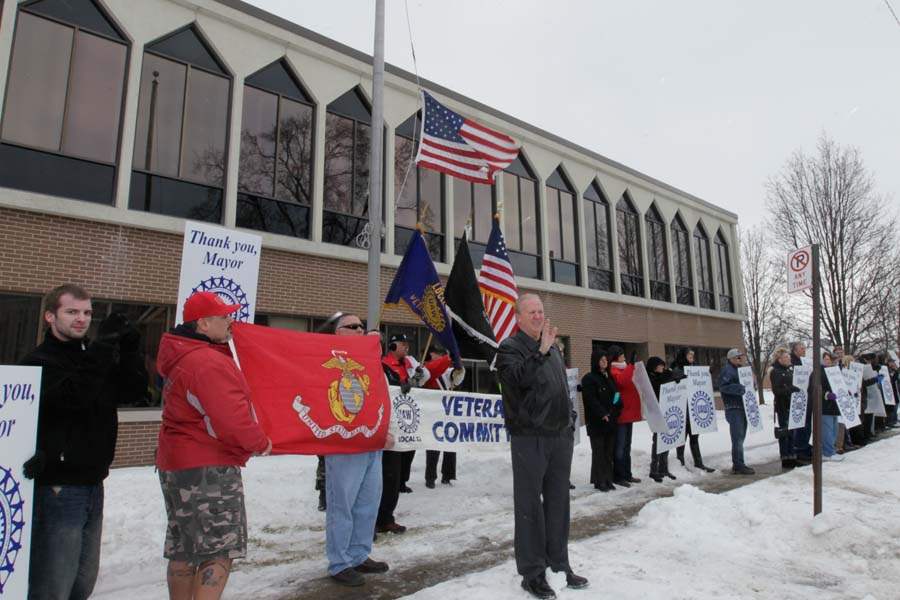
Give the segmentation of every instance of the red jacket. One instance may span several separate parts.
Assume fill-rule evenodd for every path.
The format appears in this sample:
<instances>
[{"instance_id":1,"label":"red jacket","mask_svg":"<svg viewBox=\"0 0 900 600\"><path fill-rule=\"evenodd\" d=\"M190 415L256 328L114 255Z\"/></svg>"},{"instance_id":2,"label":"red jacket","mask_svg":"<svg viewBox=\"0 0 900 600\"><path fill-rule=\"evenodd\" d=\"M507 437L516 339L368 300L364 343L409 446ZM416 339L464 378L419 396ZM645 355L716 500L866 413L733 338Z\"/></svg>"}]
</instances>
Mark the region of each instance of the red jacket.
<instances>
[{"instance_id":1,"label":"red jacket","mask_svg":"<svg viewBox=\"0 0 900 600\"><path fill-rule=\"evenodd\" d=\"M409 357L404 357L403 364L391 353L389 353L382 358L382 363L397 375L401 383L406 383L409 378L408 370L411 366L409 359Z\"/></svg>"},{"instance_id":2,"label":"red jacket","mask_svg":"<svg viewBox=\"0 0 900 600\"><path fill-rule=\"evenodd\" d=\"M444 355L433 360L425 362L424 365L428 370L431 376L424 387L430 389L444 389L444 385L443 381L438 382L448 370L452 368L452 361L450 355Z\"/></svg>"},{"instance_id":3,"label":"red jacket","mask_svg":"<svg viewBox=\"0 0 900 600\"><path fill-rule=\"evenodd\" d=\"M160 470L171 471L207 466L243 466L253 453L264 451L268 444L268 438L256 420L250 401L250 390L243 376L234 363L227 346L173 333L165 333L160 343L156 369L165 380L162 420L159 436L156 464Z\"/></svg>"},{"instance_id":4,"label":"red jacket","mask_svg":"<svg viewBox=\"0 0 900 600\"><path fill-rule=\"evenodd\" d=\"M626 424L636 422L643 420L642 415L640 397L638 392L633 382L634 368L634 364L628 364L623 370L610 365L609 372L615 382L621 397L622 407L622 411L617 420L618 423Z\"/></svg>"}]
</instances>

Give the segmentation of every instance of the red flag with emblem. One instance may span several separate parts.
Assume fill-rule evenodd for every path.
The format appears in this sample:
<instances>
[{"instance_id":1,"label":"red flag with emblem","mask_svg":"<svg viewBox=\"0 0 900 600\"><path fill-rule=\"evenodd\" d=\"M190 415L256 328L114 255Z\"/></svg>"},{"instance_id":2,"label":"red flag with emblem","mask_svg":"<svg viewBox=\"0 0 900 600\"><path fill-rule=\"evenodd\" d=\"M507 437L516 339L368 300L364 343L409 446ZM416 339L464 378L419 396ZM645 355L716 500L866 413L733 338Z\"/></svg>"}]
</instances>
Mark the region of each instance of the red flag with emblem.
<instances>
[{"instance_id":1,"label":"red flag with emblem","mask_svg":"<svg viewBox=\"0 0 900 600\"><path fill-rule=\"evenodd\" d=\"M260 424L272 441L274 454L342 454L383 449L390 420L390 404L387 385L381 366L380 345L378 336L343 336L297 332L236 322L232 330L239 365L251 389L251 399Z\"/></svg>"}]
</instances>

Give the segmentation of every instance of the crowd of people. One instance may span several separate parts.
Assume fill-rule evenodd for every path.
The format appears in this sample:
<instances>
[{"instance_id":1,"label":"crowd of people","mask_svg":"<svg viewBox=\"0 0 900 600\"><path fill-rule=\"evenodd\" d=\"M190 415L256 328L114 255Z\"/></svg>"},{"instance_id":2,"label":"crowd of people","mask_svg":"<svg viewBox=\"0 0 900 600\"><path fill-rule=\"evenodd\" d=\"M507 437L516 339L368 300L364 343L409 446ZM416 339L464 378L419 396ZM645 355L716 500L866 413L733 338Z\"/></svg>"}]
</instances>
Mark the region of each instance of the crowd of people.
<instances>
[{"instance_id":1,"label":"crowd of people","mask_svg":"<svg viewBox=\"0 0 900 600\"><path fill-rule=\"evenodd\" d=\"M113 459L117 433L117 405L144 393L147 379L136 326L115 313L102 321L93 340L87 336L92 320L91 295L78 285L66 284L45 296L45 339L21 363L43 367L36 454L23 464L23 475L35 481L29 599L89 598L98 574L103 513L103 483ZM195 292L183 305L183 321L161 338L156 368L166 382L156 464L167 520L163 554L168 562L166 577L170 600L220 598L235 560L247 555L247 526L241 469L250 457L270 454L273 444L254 416L250 389L229 349L234 312L240 308L209 292ZM546 579L546 568L565 574L568 588L585 589L589 581L573 572L568 556L570 477L577 414L570 395L563 355L539 295L523 293L516 304L517 331L500 344L495 364L511 446L516 564L523 590L542 600L556 598ZM370 556L378 535L400 535L407 529L394 519L400 493L412 491L408 484L413 452L394 452L390 433L383 450L321 456L315 482L326 517L325 542L328 575L339 585L362 586L367 576L388 571L389 565ZM634 382L635 364L627 362L621 346L592 351L590 372L581 381L586 426L592 453L590 483L602 493L641 482L632 472L631 451L634 423L642 420L641 400ZM898 427L896 406L881 397L880 366L887 365L895 395L898 389L898 365L888 357L863 355L862 425L847 429L838 424L836 399L822 374L824 449L829 460L866 443L886 428ZM454 369L448 353L436 347L421 365L410 353L410 341L400 333L387 340L383 366L386 382L406 393L413 387L453 389L465 378L465 369ZM784 468L810 462L809 410L805 427L787 432L787 412L794 389L792 371L806 353L800 343L776 351L770 375L779 427L775 429ZM740 350L731 349L718 380L732 441L733 474L753 473L742 457L747 425L738 370L745 358ZM662 385L683 378L695 355L684 349L668 367L662 358L650 357L645 364L657 400ZM337 312L320 331L335 335L375 335L356 314ZM657 482L676 478L669 469L668 452L658 452L654 434L649 477ZM697 469L712 472L703 462L698 436L688 429L686 441ZM456 455L444 452L440 483L449 486L456 476ZM426 487L435 488L440 452L426 452ZM855 359L835 351L823 353L823 366L847 366ZM884 419L867 410L876 395L886 410ZM677 457L684 464L684 446Z\"/></svg>"}]
</instances>

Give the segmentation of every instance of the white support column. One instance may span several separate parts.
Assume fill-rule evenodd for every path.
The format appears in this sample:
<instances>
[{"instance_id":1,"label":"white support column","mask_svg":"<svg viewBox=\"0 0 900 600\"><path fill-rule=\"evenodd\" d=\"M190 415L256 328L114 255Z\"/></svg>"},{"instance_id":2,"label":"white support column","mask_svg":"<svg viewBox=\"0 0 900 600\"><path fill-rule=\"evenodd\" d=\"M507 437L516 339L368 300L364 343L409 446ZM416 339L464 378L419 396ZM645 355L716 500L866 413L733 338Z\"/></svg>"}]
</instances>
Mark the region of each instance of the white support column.
<instances>
[{"instance_id":1,"label":"white support column","mask_svg":"<svg viewBox=\"0 0 900 600\"><path fill-rule=\"evenodd\" d=\"M740 240L737 229L737 225L733 223L729 226L730 237L729 244L729 251L731 262L731 277L733 301L734 310L736 314L746 314L744 302L745 299L740 266Z\"/></svg>"},{"instance_id":2,"label":"white support column","mask_svg":"<svg viewBox=\"0 0 900 600\"><path fill-rule=\"evenodd\" d=\"M232 82L231 105L228 140L224 193L223 218L223 224L227 227L235 227L236 220L238 179L240 156L241 134L242 111L244 80L243 76L235 76Z\"/></svg>"},{"instance_id":3,"label":"white support column","mask_svg":"<svg viewBox=\"0 0 900 600\"><path fill-rule=\"evenodd\" d=\"M17 3L13 1L5 1L0 6L0 56L5 57L0 72L0 120L2 120L2 115L5 105L5 95L7 82L9 59L12 50Z\"/></svg>"},{"instance_id":4,"label":"white support column","mask_svg":"<svg viewBox=\"0 0 900 600\"><path fill-rule=\"evenodd\" d=\"M674 268L674 262L672 238L671 225L667 225L663 223L664 243L666 247L667 266L669 279L670 297L670 302L677 305L677 292L676 288L677 284L677 279Z\"/></svg>"},{"instance_id":5,"label":"white support column","mask_svg":"<svg viewBox=\"0 0 900 600\"><path fill-rule=\"evenodd\" d=\"M574 194L576 222L574 230L577 242L576 249L581 287L588 287L588 276L587 265L586 234L584 210L584 201L578 196L576 191Z\"/></svg>"},{"instance_id":6,"label":"white support column","mask_svg":"<svg viewBox=\"0 0 900 600\"><path fill-rule=\"evenodd\" d=\"M311 231L310 239L315 242L322 242L324 195L324 172L326 128L326 106L320 102L315 109L315 127L313 173L313 188L311 212Z\"/></svg>"},{"instance_id":7,"label":"white support column","mask_svg":"<svg viewBox=\"0 0 900 600\"><path fill-rule=\"evenodd\" d=\"M638 211L638 229L640 233L640 238L638 241L638 249L640 253L642 265L642 275L644 292L643 296L647 299L651 299L650 286L650 281L648 251L648 234L646 224L645 215Z\"/></svg>"},{"instance_id":8,"label":"white support column","mask_svg":"<svg viewBox=\"0 0 900 600\"><path fill-rule=\"evenodd\" d=\"M617 225L618 221L617 212L615 203L609 204L609 237L611 248L611 253L613 280L613 291L618 294L622 294L621 283L621 271L618 247L618 229Z\"/></svg>"},{"instance_id":9,"label":"white support column","mask_svg":"<svg viewBox=\"0 0 900 600\"><path fill-rule=\"evenodd\" d=\"M695 228L689 228L688 232L690 263L692 267L690 270L691 274L691 282L693 293L693 298L694 306L698 308L700 307L699 296L699 285L701 264L698 260L698 256L696 250L696 245L693 234Z\"/></svg>"},{"instance_id":10,"label":"white support column","mask_svg":"<svg viewBox=\"0 0 900 600\"><path fill-rule=\"evenodd\" d=\"M546 188L543 180L538 179L536 194L538 201L538 218L540 246L540 258L542 271L542 275L541 279L548 282L552 280L551 273L551 261L549 255L549 246L548 225L546 202Z\"/></svg>"},{"instance_id":11,"label":"white support column","mask_svg":"<svg viewBox=\"0 0 900 600\"><path fill-rule=\"evenodd\" d=\"M455 218L453 207L453 192L454 178L448 175L442 175L442 191L444 199L443 215L444 219L444 262L448 264L452 264L455 256L455 243L454 239L455 223Z\"/></svg>"},{"instance_id":12,"label":"white support column","mask_svg":"<svg viewBox=\"0 0 900 600\"><path fill-rule=\"evenodd\" d=\"M710 261L710 265L712 273L713 303L713 310L719 310L720 306L719 295L721 291L718 284L719 268L717 247L715 241L715 229L713 233L707 232L709 239Z\"/></svg>"},{"instance_id":13,"label":"white support column","mask_svg":"<svg viewBox=\"0 0 900 600\"><path fill-rule=\"evenodd\" d=\"M131 50L128 69L127 91L124 102L121 135L121 144L118 157L117 180L115 200L116 207L123 210L127 209L129 204L131 178L134 154L134 148L140 92L143 58L143 41L134 40Z\"/></svg>"}]
</instances>

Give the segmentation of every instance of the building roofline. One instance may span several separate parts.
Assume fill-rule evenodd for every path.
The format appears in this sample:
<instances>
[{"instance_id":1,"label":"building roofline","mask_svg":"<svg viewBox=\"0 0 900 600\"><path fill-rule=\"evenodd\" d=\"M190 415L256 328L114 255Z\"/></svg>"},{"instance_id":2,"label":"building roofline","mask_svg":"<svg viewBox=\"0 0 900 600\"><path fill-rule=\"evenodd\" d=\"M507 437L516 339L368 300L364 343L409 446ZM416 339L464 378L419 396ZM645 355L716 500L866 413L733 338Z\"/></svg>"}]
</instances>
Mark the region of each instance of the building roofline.
<instances>
[{"instance_id":1,"label":"building roofline","mask_svg":"<svg viewBox=\"0 0 900 600\"><path fill-rule=\"evenodd\" d=\"M573 150L621 171L642 179L671 192L692 200L737 220L739 215L710 202L573 142L461 94L429 80L419 77L419 84L447 97ZM314 31L241 0L214 0L218 3L285 30L369 65L374 64L372 56ZM385 62L385 71L412 83L417 83L417 75Z\"/></svg>"}]
</instances>

